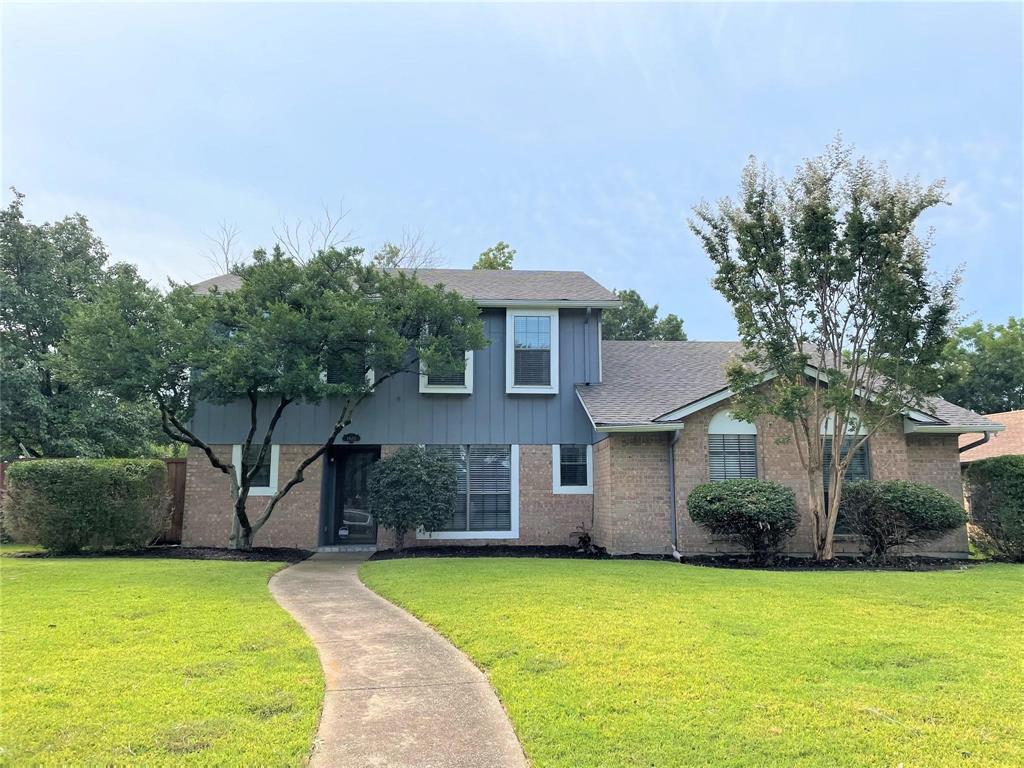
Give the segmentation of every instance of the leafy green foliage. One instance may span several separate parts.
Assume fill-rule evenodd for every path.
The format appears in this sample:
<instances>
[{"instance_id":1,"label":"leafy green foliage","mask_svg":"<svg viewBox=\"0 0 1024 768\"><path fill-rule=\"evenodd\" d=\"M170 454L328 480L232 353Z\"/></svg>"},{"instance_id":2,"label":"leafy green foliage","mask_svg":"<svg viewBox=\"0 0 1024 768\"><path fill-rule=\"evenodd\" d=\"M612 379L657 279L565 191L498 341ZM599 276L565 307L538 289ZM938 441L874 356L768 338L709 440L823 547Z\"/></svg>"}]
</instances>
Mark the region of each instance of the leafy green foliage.
<instances>
[{"instance_id":1,"label":"leafy green foliage","mask_svg":"<svg viewBox=\"0 0 1024 768\"><path fill-rule=\"evenodd\" d=\"M687 501L687 508L693 521L717 535L727 536L760 561L765 561L778 552L787 539L795 532L798 522L794 493L791 489L774 482L752 479L736 479L698 485L690 492Z\"/></svg>"},{"instance_id":2,"label":"leafy green foliage","mask_svg":"<svg viewBox=\"0 0 1024 768\"><path fill-rule=\"evenodd\" d=\"M1010 317L1005 325L987 325L977 322L960 328L946 346L942 368L943 380L941 394L945 399L984 414L1024 409L1024 319Z\"/></svg>"},{"instance_id":3,"label":"leafy green foliage","mask_svg":"<svg viewBox=\"0 0 1024 768\"><path fill-rule=\"evenodd\" d=\"M266 583L281 563L114 558L3 558L1 569L4 629L0 636L4 672L0 684L0 730L3 734L3 762L12 765L299 766L308 758L320 713L324 684L316 650L299 625L273 600Z\"/></svg>"},{"instance_id":4,"label":"leafy green foliage","mask_svg":"<svg viewBox=\"0 0 1024 768\"><path fill-rule=\"evenodd\" d=\"M705 203L696 208L690 224L716 268L714 285L732 307L746 352L728 371L734 414L749 421L764 413L789 421L806 473L814 525L813 538L818 558L830 559L844 476L860 442L885 425L898 421L907 408L920 407L940 387L939 362L948 339L955 309L958 278L932 282L928 268L929 241L915 233L921 214L944 201L940 182L924 187L912 179L896 180L864 159L854 160L852 150L837 140L820 156L806 161L789 181L779 181L752 157L743 173L739 203L726 199L715 208ZM831 415L829 435L837 445L844 435L863 433L844 459L831 463L827 509L821 478L823 459L821 424Z\"/></svg>"},{"instance_id":5,"label":"leafy green foliage","mask_svg":"<svg viewBox=\"0 0 1024 768\"><path fill-rule=\"evenodd\" d=\"M1019 766L1024 764L1024 724L1020 716L1024 650L1024 567L998 564L938 572L785 572L698 567L661 562L519 558L408 558L364 563L359 573L367 585L442 632L486 672L507 711L531 765L546 768L606 768L610 766L727 766L731 768L863 768L867 766Z\"/></svg>"},{"instance_id":6,"label":"leafy green foliage","mask_svg":"<svg viewBox=\"0 0 1024 768\"><path fill-rule=\"evenodd\" d=\"M966 475L970 504L971 519L981 529L1002 555L1024 562L1024 455L1008 455L979 460L968 465Z\"/></svg>"},{"instance_id":7,"label":"leafy green foliage","mask_svg":"<svg viewBox=\"0 0 1024 768\"><path fill-rule=\"evenodd\" d=\"M411 528L422 527L427 530L435 530L450 519L455 506L458 487L456 466L447 456L418 447L405 447L382 459L375 465L368 481L370 510L380 524L395 531L395 550L401 550L406 532Z\"/></svg>"},{"instance_id":8,"label":"leafy green foliage","mask_svg":"<svg viewBox=\"0 0 1024 768\"><path fill-rule=\"evenodd\" d=\"M658 319L658 304L648 306L636 290L626 289L614 291L623 304L618 308L605 310L601 316L602 338L609 340L668 340L679 341L687 338L683 328L683 322L679 317L671 313Z\"/></svg>"},{"instance_id":9,"label":"leafy green foliage","mask_svg":"<svg viewBox=\"0 0 1024 768\"><path fill-rule=\"evenodd\" d=\"M517 251L503 241L499 241L498 243L482 252L477 262L473 265L472 269L503 270L509 270L513 269L513 261Z\"/></svg>"},{"instance_id":10,"label":"leafy green foliage","mask_svg":"<svg viewBox=\"0 0 1024 768\"><path fill-rule=\"evenodd\" d=\"M37 544L59 553L74 552L85 548L140 547L147 544L166 527L169 508L165 484L166 469L163 461L142 459L42 459L12 463L7 470L9 497L4 522L9 524L15 539Z\"/></svg>"},{"instance_id":11,"label":"leafy green foliage","mask_svg":"<svg viewBox=\"0 0 1024 768\"><path fill-rule=\"evenodd\" d=\"M858 481L845 484L839 513L851 531L864 539L867 554L882 559L892 548L931 541L956 528L963 528L967 522L967 516L960 503L938 489L928 485L902 481Z\"/></svg>"},{"instance_id":12,"label":"leafy green foliage","mask_svg":"<svg viewBox=\"0 0 1024 768\"><path fill-rule=\"evenodd\" d=\"M118 399L106 391L76 384L61 372L61 346L64 339L66 314L76 305L93 301L108 277L103 268L109 256L101 240L93 233L85 217L78 213L57 222L36 225L24 220L23 195L16 192L9 206L0 213L0 371L4 389L0 404L0 457L35 456L126 456L147 454L159 434L157 414L153 408Z\"/></svg>"},{"instance_id":13,"label":"leafy green foliage","mask_svg":"<svg viewBox=\"0 0 1024 768\"><path fill-rule=\"evenodd\" d=\"M93 303L75 308L68 325L68 355L79 378L125 399L149 401L160 409L164 429L171 438L203 450L212 465L230 477L236 524L233 543L246 549L281 499L304 478L304 470L323 455L351 420L357 407L385 380L402 373L418 374L420 361L440 369L464 364L464 351L487 345L476 304L440 286L428 287L408 274L384 271L362 262L362 248L322 251L301 264L277 249L255 252L251 262L237 268L241 287L228 293L196 294L189 286L178 286L166 295L147 285L131 268L114 269L111 282ZM252 520L246 507L252 480L268 455L276 425L289 406L298 401L314 403L330 399L337 419L325 425L322 440ZM240 468L189 429L188 423L198 401L247 403L251 423L243 444Z\"/></svg>"}]
</instances>

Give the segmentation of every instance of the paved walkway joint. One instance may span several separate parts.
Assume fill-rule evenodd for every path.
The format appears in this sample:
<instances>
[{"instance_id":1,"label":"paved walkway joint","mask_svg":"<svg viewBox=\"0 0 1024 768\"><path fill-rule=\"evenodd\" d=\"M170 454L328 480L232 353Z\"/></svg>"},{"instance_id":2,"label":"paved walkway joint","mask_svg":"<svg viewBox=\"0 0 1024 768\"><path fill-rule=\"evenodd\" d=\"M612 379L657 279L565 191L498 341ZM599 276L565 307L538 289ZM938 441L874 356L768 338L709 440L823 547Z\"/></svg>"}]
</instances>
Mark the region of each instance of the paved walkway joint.
<instances>
[{"instance_id":1,"label":"paved walkway joint","mask_svg":"<svg viewBox=\"0 0 1024 768\"><path fill-rule=\"evenodd\" d=\"M324 706L310 766L412 768L524 768L527 764L510 722L484 675L463 654L433 630L369 590L358 580L357 568L367 555L322 553L278 573L269 584L274 598L299 621L318 649L326 683Z\"/></svg>"}]
</instances>

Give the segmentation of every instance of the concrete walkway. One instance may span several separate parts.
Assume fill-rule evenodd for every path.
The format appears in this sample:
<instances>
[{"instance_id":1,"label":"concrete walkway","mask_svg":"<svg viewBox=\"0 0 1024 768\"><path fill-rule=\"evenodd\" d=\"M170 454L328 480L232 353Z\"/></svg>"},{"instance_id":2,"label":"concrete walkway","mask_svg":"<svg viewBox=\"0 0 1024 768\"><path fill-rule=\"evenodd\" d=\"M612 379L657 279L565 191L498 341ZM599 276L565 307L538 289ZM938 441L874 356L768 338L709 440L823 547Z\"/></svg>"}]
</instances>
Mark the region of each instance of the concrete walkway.
<instances>
[{"instance_id":1,"label":"concrete walkway","mask_svg":"<svg viewBox=\"0 0 1024 768\"><path fill-rule=\"evenodd\" d=\"M270 590L277 601L296 618L317 646L326 681L324 708L311 761L311 766L453 768L524 768L527 764L509 720L484 675L456 648L430 628L369 590L358 580L357 567L366 557L349 554L320 554L280 572L270 580Z\"/></svg>"}]
</instances>

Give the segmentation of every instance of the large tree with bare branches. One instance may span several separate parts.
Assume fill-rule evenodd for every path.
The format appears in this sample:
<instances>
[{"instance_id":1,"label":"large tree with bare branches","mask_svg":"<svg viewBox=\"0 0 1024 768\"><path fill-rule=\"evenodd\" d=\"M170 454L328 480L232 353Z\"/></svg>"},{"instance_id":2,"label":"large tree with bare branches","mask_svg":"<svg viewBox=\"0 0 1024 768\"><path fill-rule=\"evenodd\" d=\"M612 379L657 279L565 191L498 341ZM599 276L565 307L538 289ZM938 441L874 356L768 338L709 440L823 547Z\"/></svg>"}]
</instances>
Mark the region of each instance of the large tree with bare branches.
<instances>
[{"instance_id":1,"label":"large tree with bare branches","mask_svg":"<svg viewBox=\"0 0 1024 768\"><path fill-rule=\"evenodd\" d=\"M899 422L908 409L922 408L940 384L937 365L954 321L957 275L937 280L928 275L929 238L916 233L921 213L943 202L941 182L923 186L915 180L894 180L884 168L854 157L851 149L837 140L820 156L805 162L788 182L777 179L752 157L742 175L740 201L698 206L690 225L716 267L714 285L732 306L746 353L728 372L736 414L749 420L766 413L788 420L807 477L817 558L830 560L844 477L858 447L880 430ZM827 501L822 479L826 440L836 447L830 466Z\"/></svg>"},{"instance_id":2,"label":"large tree with bare branches","mask_svg":"<svg viewBox=\"0 0 1024 768\"><path fill-rule=\"evenodd\" d=\"M231 490L232 546L248 549L283 497L304 479L305 470L323 456L350 422L359 406L385 380L405 372L418 374L420 361L446 368L464 365L464 350L482 348L486 343L476 304L440 286L430 288L403 273L385 271L364 263L362 248L324 249L301 263L278 247L271 252L257 251L246 265L234 268L242 279L240 288L228 293L197 294L187 286L177 286L165 294L145 283L131 266L120 265L112 271L111 280L94 302L77 307L68 321L67 353L76 377L131 401L149 401L158 407L167 436L203 451L211 465L228 476ZM321 443L300 462L291 477L255 512L249 511L250 489L261 466L267 461L275 430L287 409L297 402L318 402L326 398L335 405L333 422L325 424ZM240 466L190 428L190 417L198 401L249 403L250 424L242 440Z\"/></svg>"}]
</instances>

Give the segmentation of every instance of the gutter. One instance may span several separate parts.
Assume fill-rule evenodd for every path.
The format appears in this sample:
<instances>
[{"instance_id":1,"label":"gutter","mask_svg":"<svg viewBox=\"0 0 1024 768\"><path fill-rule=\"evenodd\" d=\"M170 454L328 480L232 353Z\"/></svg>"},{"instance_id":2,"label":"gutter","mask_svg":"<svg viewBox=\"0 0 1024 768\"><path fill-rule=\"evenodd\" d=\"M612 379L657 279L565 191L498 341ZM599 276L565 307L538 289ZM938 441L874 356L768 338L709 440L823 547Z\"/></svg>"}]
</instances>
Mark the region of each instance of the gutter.
<instances>
[{"instance_id":1,"label":"gutter","mask_svg":"<svg viewBox=\"0 0 1024 768\"><path fill-rule=\"evenodd\" d=\"M959 448L957 452L961 454L967 451L985 444L991 440L992 435L992 431L985 431L982 438Z\"/></svg>"},{"instance_id":2,"label":"gutter","mask_svg":"<svg viewBox=\"0 0 1024 768\"><path fill-rule=\"evenodd\" d=\"M682 556L678 548L678 533L676 491L675 454L675 446L679 438L680 432L674 431L668 443L668 463L670 510L670 523L672 555L677 562L681 561Z\"/></svg>"}]
</instances>

